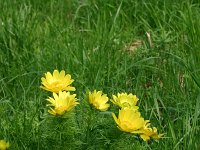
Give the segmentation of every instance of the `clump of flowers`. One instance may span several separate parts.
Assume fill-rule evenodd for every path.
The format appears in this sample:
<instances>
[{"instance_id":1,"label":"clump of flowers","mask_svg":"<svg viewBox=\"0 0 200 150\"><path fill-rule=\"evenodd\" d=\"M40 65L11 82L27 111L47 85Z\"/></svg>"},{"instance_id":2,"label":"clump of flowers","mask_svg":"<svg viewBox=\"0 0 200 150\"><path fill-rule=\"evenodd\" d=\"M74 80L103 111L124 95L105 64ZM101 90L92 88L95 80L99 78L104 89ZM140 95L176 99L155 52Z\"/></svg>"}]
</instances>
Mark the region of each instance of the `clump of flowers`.
<instances>
[{"instance_id":1,"label":"clump of flowers","mask_svg":"<svg viewBox=\"0 0 200 150\"><path fill-rule=\"evenodd\" d=\"M62 115L66 112L69 111L78 104L79 104L76 100L76 94L71 95L69 92L63 91L64 92L60 91L59 92L58 94L54 93L53 94L53 98L51 97L50 96L47 100L51 103L46 106L51 106L50 109L51 110L48 110L49 113L53 115ZM52 108L53 107L55 108Z\"/></svg>"},{"instance_id":2,"label":"clump of flowers","mask_svg":"<svg viewBox=\"0 0 200 150\"><path fill-rule=\"evenodd\" d=\"M70 86L71 84L74 80L72 79L70 74L66 74L65 76L65 72L63 69L60 73L58 70L54 70L52 75L50 72L45 73L45 77L43 77L41 78L42 82L41 81L42 86L40 86L42 89L53 92L53 97L50 97L46 100L51 103L47 104L47 106L50 106L50 109L47 111L51 114L56 116L60 115L64 115L66 111L67 112L74 108L78 103L76 98L76 94L70 94L69 90L70 91L75 91L75 87Z\"/></svg>"},{"instance_id":3,"label":"clump of flowers","mask_svg":"<svg viewBox=\"0 0 200 150\"><path fill-rule=\"evenodd\" d=\"M109 108L110 104L107 103L109 99L108 98L106 94L102 94L104 93L102 91L98 91L94 90L93 92L89 92L89 103L91 104L97 109L101 111L105 111Z\"/></svg>"},{"instance_id":4,"label":"clump of flowers","mask_svg":"<svg viewBox=\"0 0 200 150\"><path fill-rule=\"evenodd\" d=\"M0 150L5 150L9 148L10 146L9 142L7 142L4 140L0 140Z\"/></svg>"},{"instance_id":5,"label":"clump of flowers","mask_svg":"<svg viewBox=\"0 0 200 150\"><path fill-rule=\"evenodd\" d=\"M150 121L144 119L139 111L139 107L137 105L138 100L139 100L137 96L130 93L129 94L125 93L119 93L116 95L112 95L112 99L110 100L113 104L118 106L119 108L118 118L113 112L112 115L114 120L118 127L121 131L139 135L144 141L148 141L152 138L157 140L161 138L164 134L159 134L156 127L150 127ZM58 116L63 115L73 109L78 103L76 98L76 94L71 94L70 91L75 91L75 87L71 87L71 83L75 80L71 79L71 75L67 74L65 76L65 72L63 69L59 74L59 70L54 70L53 75L49 72L45 73L45 77L41 78L42 82L42 86L39 86L43 89L53 92L53 97L50 97L46 100L50 103L46 105L50 107L48 111L51 115ZM89 103L98 110L103 111L107 111L110 106L109 102L108 104L109 99L106 94L101 91L94 90L93 92L89 92L88 99ZM9 147L9 143L7 143L1 139L0 144L0 150L4 148L5 149Z\"/></svg>"},{"instance_id":6,"label":"clump of flowers","mask_svg":"<svg viewBox=\"0 0 200 150\"><path fill-rule=\"evenodd\" d=\"M136 106L138 99L136 96L136 95L124 93L121 94L119 92L117 96L113 95L113 100L111 100L114 104L118 105L121 109L119 110L118 119L114 113L112 113L112 115L119 129L125 132L139 134L141 138L145 141L151 140L149 139L151 138L159 140L164 134L158 134L157 130L158 129L154 127L152 128L148 127L150 126L149 120L144 120L144 118L143 118L138 110L138 108L140 107Z\"/></svg>"},{"instance_id":7,"label":"clump of flowers","mask_svg":"<svg viewBox=\"0 0 200 150\"><path fill-rule=\"evenodd\" d=\"M58 93L60 91L75 91L75 87L70 86L70 84L75 80L71 79L71 75L67 74L65 76L65 72L63 69L59 74L59 71L58 70L54 70L53 74L52 74L49 72L45 73L45 77L43 77L41 78L42 82L42 86L39 86L42 88L48 91L55 92L53 93Z\"/></svg>"}]
</instances>

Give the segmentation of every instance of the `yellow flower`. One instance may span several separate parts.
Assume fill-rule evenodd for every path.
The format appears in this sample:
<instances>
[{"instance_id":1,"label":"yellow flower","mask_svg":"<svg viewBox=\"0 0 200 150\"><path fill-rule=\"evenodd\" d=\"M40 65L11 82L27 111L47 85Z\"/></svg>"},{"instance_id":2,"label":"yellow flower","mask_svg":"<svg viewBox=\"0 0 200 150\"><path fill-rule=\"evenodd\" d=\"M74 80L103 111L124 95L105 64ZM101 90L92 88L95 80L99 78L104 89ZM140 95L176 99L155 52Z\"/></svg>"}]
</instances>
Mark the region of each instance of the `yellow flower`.
<instances>
[{"instance_id":1,"label":"yellow flower","mask_svg":"<svg viewBox=\"0 0 200 150\"><path fill-rule=\"evenodd\" d=\"M54 108L55 109L51 108L49 109L51 110L48 110L49 113L53 115L62 115L67 111L69 111L78 104L79 104L76 100L75 95L76 97L76 94L70 95L70 93L65 91L60 91L58 94L54 93L53 92L53 97L55 98L49 97L47 100L51 103L46 106L53 106Z\"/></svg>"},{"instance_id":2,"label":"yellow flower","mask_svg":"<svg viewBox=\"0 0 200 150\"><path fill-rule=\"evenodd\" d=\"M96 109L103 111L106 111L109 107L111 105L107 104L108 100L108 98L106 94L102 94L104 93L102 91L98 91L98 93L95 89L93 93L89 92L89 103L93 105Z\"/></svg>"},{"instance_id":3,"label":"yellow flower","mask_svg":"<svg viewBox=\"0 0 200 150\"><path fill-rule=\"evenodd\" d=\"M165 134L158 134L157 130L158 129L154 127L152 128L145 128L144 127L143 132L140 136L144 141L146 141L150 140L150 136L151 137L157 140L158 140Z\"/></svg>"},{"instance_id":4,"label":"yellow flower","mask_svg":"<svg viewBox=\"0 0 200 150\"><path fill-rule=\"evenodd\" d=\"M113 100L111 100L114 104L119 106L119 107L123 108L127 107L128 108L138 109L138 106L136 106L138 100L139 100L136 96L136 95L124 93L118 93L116 97L116 95L113 95Z\"/></svg>"},{"instance_id":5,"label":"yellow flower","mask_svg":"<svg viewBox=\"0 0 200 150\"><path fill-rule=\"evenodd\" d=\"M59 71L58 70L54 70L53 75L49 72L45 73L45 77L43 77L41 78L42 82L40 83L44 86L39 86L42 88L48 91L54 92L57 93L60 91L75 91L75 88L70 86L70 84L74 81L69 74L65 75L65 71L63 69L59 74Z\"/></svg>"},{"instance_id":6,"label":"yellow flower","mask_svg":"<svg viewBox=\"0 0 200 150\"><path fill-rule=\"evenodd\" d=\"M141 129L145 126L146 122L141 116L141 114L137 111L133 109L131 109L125 108L127 109L123 109L119 110L118 119L114 113L112 113L112 115L115 121L118 126L119 129L123 131L132 133L136 133L140 132L140 128Z\"/></svg>"},{"instance_id":7,"label":"yellow flower","mask_svg":"<svg viewBox=\"0 0 200 150\"><path fill-rule=\"evenodd\" d=\"M0 140L0 150L7 150L5 149L9 148L10 145L8 141L7 143L5 140Z\"/></svg>"},{"instance_id":8,"label":"yellow flower","mask_svg":"<svg viewBox=\"0 0 200 150\"><path fill-rule=\"evenodd\" d=\"M157 140L158 140L165 134L158 134L157 130L158 129L154 127L152 128L148 127L150 126L150 124L149 120L145 120L145 124L144 124L143 128L138 131L138 134L140 134L140 137L145 141L151 140L150 139L151 137Z\"/></svg>"}]
</instances>

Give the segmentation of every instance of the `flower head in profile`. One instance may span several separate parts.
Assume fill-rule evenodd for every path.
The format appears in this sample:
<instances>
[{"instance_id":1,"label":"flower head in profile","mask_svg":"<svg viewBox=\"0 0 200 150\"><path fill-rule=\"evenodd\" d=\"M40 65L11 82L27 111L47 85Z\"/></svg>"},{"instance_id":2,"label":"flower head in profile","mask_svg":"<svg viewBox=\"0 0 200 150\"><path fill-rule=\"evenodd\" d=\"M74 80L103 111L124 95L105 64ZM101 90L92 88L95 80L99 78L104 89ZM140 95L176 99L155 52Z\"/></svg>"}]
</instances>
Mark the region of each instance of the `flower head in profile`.
<instances>
[{"instance_id":1,"label":"flower head in profile","mask_svg":"<svg viewBox=\"0 0 200 150\"><path fill-rule=\"evenodd\" d=\"M50 109L51 110L48 110L49 113L53 115L62 115L66 112L69 111L78 104L79 104L76 100L76 94L70 95L70 93L65 91L60 91L58 94L54 93L53 94L53 98L51 97L50 96L47 100L51 103L46 106L51 106ZM53 107L55 108L52 108Z\"/></svg>"},{"instance_id":2,"label":"flower head in profile","mask_svg":"<svg viewBox=\"0 0 200 150\"><path fill-rule=\"evenodd\" d=\"M108 103L107 105L108 99L108 98L106 94L105 93L104 95L102 91L98 91L94 90L93 92L89 92L89 103L91 104L97 109L101 111L106 111L108 109L110 105Z\"/></svg>"},{"instance_id":3,"label":"flower head in profile","mask_svg":"<svg viewBox=\"0 0 200 150\"><path fill-rule=\"evenodd\" d=\"M140 132L140 131L145 125L146 121L141 116L140 112L137 111L137 110L125 108L126 109L122 108L123 109L119 110L118 119L114 113L112 113L112 115L115 121L118 126L118 128L122 131L132 133L136 133Z\"/></svg>"},{"instance_id":4,"label":"flower head in profile","mask_svg":"<svg viewBox=\"0 0 200 150\"><path fill-rule=\"evenodd\" d=\"M151 139L149 138L152 138L158 140L165 134L158 134L157 129L156 127L151 128L149 127L150 123L148 123L148 125L147 123L141 131L140 136L144 141L147 141Z\"/></svg>"},{"instance_id":5,"label":"flower head in profile","mask_svg":"<svg viewBox=\"0 0 200 150\"><path fill-rule=\"evenodd\" d=\"M138 106L136 106L138 100L140 100L135 96L137 95L134 95L130 93L131 94L123 93L118 93L116 97L116 95L113 95L113 100L110 101L114 103L113 104L117 105L121 108L126 108L124 107L129 108L138 109Z\"/></svg>"},{"instance_id":6,"label":"flower head in profile","mask_svg":"<svg viewBox=\"0 0 200 150\"><path fill-rule=\"evenodd\" d=\"M69 85L75 80L71 79L71 76L68 74L65 75L65 71L63 69L59 74L59 71L58 70L54 70L53 74L52 74L49 72L45 73L45 77L42 77L41 79L42 83L41 81L42 86L39 86L42 88L48 91L55 92L53 93L58 93L60 91L75 91L75 88Z\"/></svg>"},{"instance_id":7,"label":"flower head in profile","mask_svg":"<svg viewBox=\"0 0 200 150\"><path fill-rule=\"evenodd\" d=\"M7 150L5 149L9 148L10 145L8 141L7 143L5 140L0 140L0 150Z\"/></svg>"}]
</instances>

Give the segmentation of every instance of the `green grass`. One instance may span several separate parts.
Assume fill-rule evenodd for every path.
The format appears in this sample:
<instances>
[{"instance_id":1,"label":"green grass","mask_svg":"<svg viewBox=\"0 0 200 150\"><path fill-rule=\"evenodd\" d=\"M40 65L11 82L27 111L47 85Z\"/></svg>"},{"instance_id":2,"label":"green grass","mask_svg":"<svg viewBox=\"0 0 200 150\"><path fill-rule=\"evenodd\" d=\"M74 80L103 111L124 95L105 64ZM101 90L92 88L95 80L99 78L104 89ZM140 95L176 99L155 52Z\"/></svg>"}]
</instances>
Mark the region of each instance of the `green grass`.
<instances>
[{"instance_id":1,"label":"green grass","mask_svg":"<svg viewBox=\"0 0 200 150\"><path fill-rule=\"evenodd\" d=\"M0 139L5 139L9 141L13 150L32 149L61 149L66 150L70 149L91 150L134 150L153 149L196 150L200 148L200 67L200 22L199 18L200 8L200 2L193 0L159 0L107 0L103 1L97 0L64 1L60 0L27 0L0 0L0 116ZM153 126L156 126L161 133L166 133L165 137L158 142L154 141L147 143L137 139L134 135L121 132L117 127L111 115L111 111L117 111L112 109L106 113L102 113L91 110L86 100L86 91L95 89L102 90L110 96L119 92L131 92L139 97L140 110L145 119L150 119ZM73 84L76 88L76 93L80 103L74 110L69 118L65 119L51 117L47 114L46 99L51 94L39 88L42 77L47 70L51 72L55 69L64 70L72 75L75 80ZM139 39L144 42L135 52L126 50L125 46ZM148 32L151 36L152 46L147 37Z\"/></svg>"}]
</instances>

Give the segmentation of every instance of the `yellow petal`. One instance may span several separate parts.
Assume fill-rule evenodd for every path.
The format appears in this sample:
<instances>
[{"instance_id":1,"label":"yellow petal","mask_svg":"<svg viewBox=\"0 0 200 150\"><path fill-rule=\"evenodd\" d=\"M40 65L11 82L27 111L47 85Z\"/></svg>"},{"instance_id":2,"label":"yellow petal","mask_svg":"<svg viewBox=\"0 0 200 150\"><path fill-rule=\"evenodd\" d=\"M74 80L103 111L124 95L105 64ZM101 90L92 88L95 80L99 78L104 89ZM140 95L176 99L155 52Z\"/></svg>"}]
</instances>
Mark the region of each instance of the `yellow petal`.
<instances>
[{"instance_id":1,"label":"yellow petal","mask_svg":"<svg viewBox=\"0 0 200 150\"><path fill-rule=\"evenodd\" d=\"M58 70L54 70L53 75L53 77L58 78L59 78L59 71Z\"/></svg>"},{"instance_id":2,"label":"yellow petal","mask_svg":"<svg viewBox=\"0 0 200 150\"><path fill-rule=\"evenodd\" d=\"M65 75L65 71L63 69L60 73L59 78L64 79Z\"/></svg>"},{"instance_id":3,"label":"yellow petal","mask_svg":"<svg viewBox=\"0 0 200 150\"><path fill-rule=\"evenodd\" d=\"M119 122L115 114L113 112L112 115L116 123L119 124Z\"/></svg>"},{"instance_id":4,"label":"yellow petal","mask_svg":"<svg viewBox=\"0 0 200 150\"><path fill-rule=\"evenodd\" d=\"M102 105L98 108L102 111L106 111L110 106L109 104L103 104L105 105Z\"/></svg>"},{"instance_id":5,"label":"yellow petal","mask_svg":"<svg viewBox=\"0 0 200 150\"><path fill-rule=\"evenodd\" d=\"M48 72L45 74L46 78L47 81L52 79L52 74L49 72Z\"/></svg>"},{"instance_id":6,"label":"yellow petal","mask_svg":"<svg viewBox=\"0 0 200 150\"><path fill-rule=\"evenodd\" d=\"M76 90L75 87L71 87L69 86L64 89L67 91L75 91Z\"/></svg>"},{"instance_id":7,"label":"yellow petal","mask_svg":"<svg viewBox=\"0 0 200 150\"><path fill-rule=\"evenodd\" d=\"M150 139L150 137L144 134L140 135L141 138L145 141L151 140Z\"/></svg>"}]
</instances>

